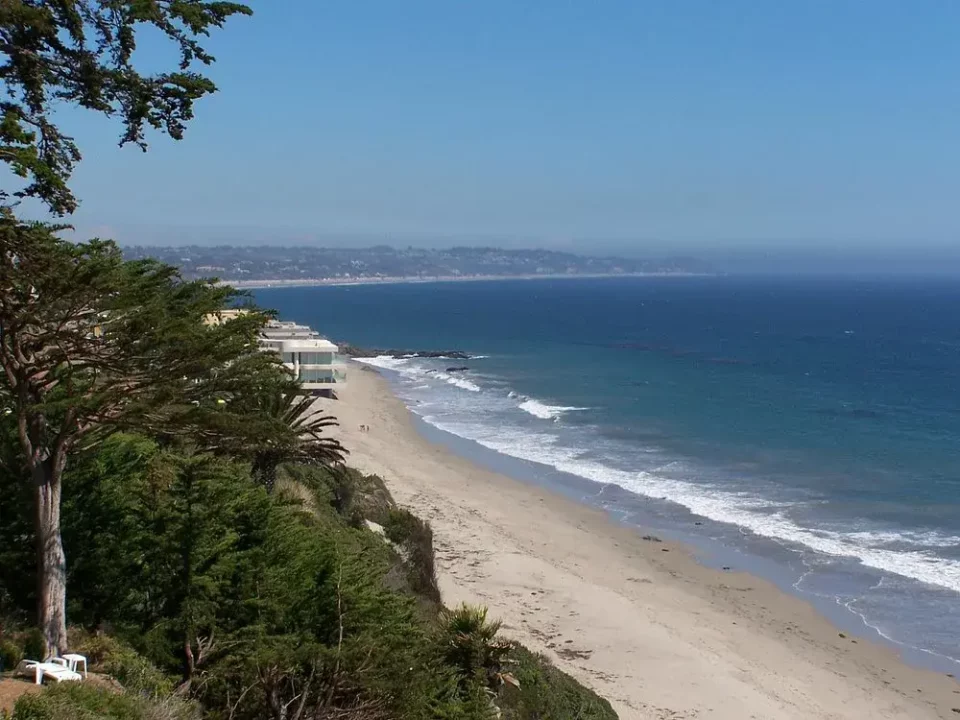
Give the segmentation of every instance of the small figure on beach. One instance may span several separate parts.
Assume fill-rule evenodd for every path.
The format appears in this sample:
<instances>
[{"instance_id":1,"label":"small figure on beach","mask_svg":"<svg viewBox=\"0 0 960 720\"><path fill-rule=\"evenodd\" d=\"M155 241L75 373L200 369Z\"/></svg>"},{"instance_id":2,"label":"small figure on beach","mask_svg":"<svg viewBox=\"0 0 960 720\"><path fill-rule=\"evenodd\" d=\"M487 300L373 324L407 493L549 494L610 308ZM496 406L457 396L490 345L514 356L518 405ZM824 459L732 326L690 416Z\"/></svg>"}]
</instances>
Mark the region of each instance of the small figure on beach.
<instances>
[{"instance_id":1,"label":"small figure on beach","mask_svg":"<svg viewBox=\"0 0 960 720\"><path fill-rule=\"evenodd\" d=\"M365 424L360 424L358 429L362 432L369 432L370 428L369 425Z\"/></svg>"}]
</instances>

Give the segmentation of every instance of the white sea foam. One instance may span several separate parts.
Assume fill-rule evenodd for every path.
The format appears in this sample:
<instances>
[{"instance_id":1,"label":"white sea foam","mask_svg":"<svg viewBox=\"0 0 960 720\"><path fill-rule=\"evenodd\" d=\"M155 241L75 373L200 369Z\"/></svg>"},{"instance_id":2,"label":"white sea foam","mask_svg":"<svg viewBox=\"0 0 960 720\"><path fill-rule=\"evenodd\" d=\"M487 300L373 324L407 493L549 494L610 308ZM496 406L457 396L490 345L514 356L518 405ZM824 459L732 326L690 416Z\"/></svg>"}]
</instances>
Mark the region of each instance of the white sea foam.
<instances>
[{"instance_id":1,"label":"white sea foam","mask_svg":"<svg viewBox=\"0 0 960 720\"><path fill-rule=\"evenodd\" d=\"M802 527L790 519L783 510L771 514L770 509L779 505L768 499L744 493L734 493L706 485L665 478L652 473L627 471L608 467L593 461L581 459L583 452L558 444L558 437L546 433L527 432L520 428L494 428L478 423L449 422L427 414L424 420L447 432L471 439L488 448L514 457L540 463L603 484L612 484L651 498L664 498L686 507L693 513L716 521L733 524L760 536L808 547L830 556L854 559L869 567L960 592L960 561L937 556L929 549L930 545L947 546L956 545L949 540L960 540L939 535L862 532L844 532ZM882 546L902 542L919 545L926 539L932 540L926 548L914 550L893 550Z\"/></svg>"},{"instance_id":2,"label":"white sea foam","mask_svg":"<svg viewBox=\"0 0 960 720\"><path fill-rule=\"evenodd\" d=\"M789 506L755 495L733 492L702 482L695 483L664 477L656 472L634 472L610 467L584 457L585 451L561 443L557 436L548 431L538 432L522 426L506 427L483 422L482 412L477 420L452 420L447 413L426 413L422 405L420 411L426 421L447 432L473 440L490 449L518 458L539 463L603 484L611 484L648 497L668 499L685 507L695 514L717 521L732 524L760 536L813 549L830 556L854 559L869 567L960 592L960 561L938 556L934 548L958 547L960 538L933 531L903 531L857 528L844 529L805 527L789 517ZM394 371L417 387L435 379L474 393L482 389L467 379L429 368L408 359L380 358L358 359L367 364ZM552 406L512 393L511 398L520 399L519 409L543 420L555 420L565 412L579 408Z\"/></svg>"},{"instance_id":3,"label":"white sea foam","mask_svg":"<svg viewBox=\"0 0 960 720\"><path fill-rule=\"evenodd\" d=\"M548 420L557 420L565 413L571 411L584 410L585 408L572 407L566 406L555 406L546 404L532 398L528 398L518 405L520 409L538 418Z\"/></svg>"},{"instance_id":4,"label":"white sea foam","mask_svg":"<svg viewBox=\"0 0 960 720\"><path fill-rule=\"evenodd\" d=\"M942 547L940 548L960 547L960 537L953 535L948 535L935 531L891 531L872 530L842 533L847 537L857 542L871 546L884 545L905 545L923 548Z\"/></svg>"},{"instance_id":5,"label":"white sea foam","mask_svg":"<svg viewBox=\"0 0 960 720\"><path fill-rule=\"evenodd\" d=\"M456 376L448 373L411 362L415 357L396 358L388 356L379 356L371 358L356 358L357 362L393 371L404 377L416 379L421 381L428 378L433 378L468 391L478 393L482 391L478 385L460 376Z\"/></svg>"},{"instance_id":6,"label":"white sea foam","mask_svg":"<svg viewBox=\"0 0 960 720\"><path fill-rule=\"evenodd\" d=\"M386 369L401 371L402 367L407 364L412 357L400 358L395 358L391 356L378 356L367 358L355 358L354 361L359 363L381 368Z\"/></svg>"},{"instance_id":7,"label":"white sea foam","mask_svg":"<svg viewBox=\"0 0 960 720\"><path fill-rule=\"evenodd\" d=\"M474 383L461 377L459 377L445 373L437 372L435 376L452 385L468 391L478 393L482 391L480 387Z\"/></svg>"}]
</instances>

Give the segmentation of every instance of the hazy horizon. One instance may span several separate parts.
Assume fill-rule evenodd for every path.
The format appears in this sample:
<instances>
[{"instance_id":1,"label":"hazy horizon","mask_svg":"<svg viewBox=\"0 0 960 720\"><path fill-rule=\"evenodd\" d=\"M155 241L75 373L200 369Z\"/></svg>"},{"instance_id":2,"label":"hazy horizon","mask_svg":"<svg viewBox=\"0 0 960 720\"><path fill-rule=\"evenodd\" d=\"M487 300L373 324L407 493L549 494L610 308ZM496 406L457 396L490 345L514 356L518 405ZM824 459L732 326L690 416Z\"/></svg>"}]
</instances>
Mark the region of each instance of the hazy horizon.
<instances>
[{"instance_id":1,"label":"hazy horizon","mask_svg":"<svg viewBox=\"0 0 960 720\"><path fill-rule=\"evenodd\" d=\"M658 260L685 257L709 263L715 272L753 274L845 274L960 275L960 247L952 248L945 247L918 252L909 248L889 248L882 252L861 252L819 246L814 244L774 250L760 246L744 244L715 247L687 247L681 251L674 246L640 246L633 244L574 242L562 246L503 242L503 238L472 238L473 242L460 238L432 238L432 242L418 242L416 238L392 239L388 237L355 236L348 238L329 237L315 242L290 241L273 243L216 241L210 242L142 242L120 243L127 247L161 247L170 248L194 246L209 247L225 246L288 249L308 248L367 249L379 246L435 250L463 247L486 247L510 250L550 250L587 256Z\"/></svg>"},{"instance_id":2,"label":"hazy horizon","mask_svg":"<svg viewBox=\"0 0 960 720\"><path fill-rule=\"evenodd\" d=\"M116 129L81 111L63 110L62 119L85 153L73 182L82 206L72 219L78 237L103 236L128 244L480 244L626 254L795 259L903 268L904 257L931 270L960 266L960 215L954 209L960 189L960 101L955 72L960 60L954 29L960 26L960 5L947 3L793 4L696 0L666 4L536 4L522 6L502 0L467 7L429 0L324 6L292 0L255 6L255 17L237 20L210 39L218 94L201 102L182 143L154 137L150 153L116 146ZM166 56L146 37L137 49L148 66ZM292 16L316 16L317 22L289 22Z\"/></svg>"}]
</instances>

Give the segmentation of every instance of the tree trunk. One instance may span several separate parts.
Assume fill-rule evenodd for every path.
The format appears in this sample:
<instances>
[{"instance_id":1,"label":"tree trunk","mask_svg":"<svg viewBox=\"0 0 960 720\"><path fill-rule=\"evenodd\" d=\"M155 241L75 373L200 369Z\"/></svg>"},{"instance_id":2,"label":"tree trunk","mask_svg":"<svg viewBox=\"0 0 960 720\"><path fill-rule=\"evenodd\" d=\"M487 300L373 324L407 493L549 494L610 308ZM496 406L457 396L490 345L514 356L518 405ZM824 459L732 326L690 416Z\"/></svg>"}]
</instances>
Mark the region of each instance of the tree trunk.
<instances>
[{"instance_id":1,"label":"tree trunk","mask_svg":"<svg viewBox=\"0 0 960 720\"><path fill-rule=\"evenodd\" d=\"M60 524L62 467L52 459L39 464L33 472L35 488L36 535L38 570L38 623L43 635L47 657L61 654L67 650L66 620L66 563L62 542Z\"/></svg>"},{"instance_id":2,"label":"tree trunk","mask_svg":"<svg viewBox=\"0 0 960 720\"><path fill-rule=\"evenodd\" d=\"M184 648L185 661L184 676L184 683L190 683L195 671L195 661L190 634L189 630L185 631Z\"/></svg>"}]
</instances>

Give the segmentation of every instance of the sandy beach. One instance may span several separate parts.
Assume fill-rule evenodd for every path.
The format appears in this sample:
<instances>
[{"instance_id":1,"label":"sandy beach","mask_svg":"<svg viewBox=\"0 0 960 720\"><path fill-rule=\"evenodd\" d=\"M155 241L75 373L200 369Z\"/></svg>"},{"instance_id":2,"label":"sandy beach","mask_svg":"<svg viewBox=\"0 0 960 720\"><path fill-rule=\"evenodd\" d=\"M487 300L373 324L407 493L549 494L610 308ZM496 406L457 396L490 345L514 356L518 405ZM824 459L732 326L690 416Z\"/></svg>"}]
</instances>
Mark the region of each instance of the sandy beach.
<instances>
[{"instance_id":1,"label":"sandy beach","mask_svg":"<svg viewBox=\"0 0 960 720\"><path fill-rule=\"evenodd\" d=\"M682 545L644 540L636 530L623 527L598 511L478 466L420 437L406 407L390 391L388 382L370 369L351 364L348 384L337 401L317 401L340 418L339 437L351 453L349 463L365 472L382 474L397 501L431 522L434 530L440 584L445 604L483 603L502 621L505 634L550 657L556 664L610 700L623 720L658 718L773 719L960 718L960 685L953 678L908 666L890 649L865 639L845 636L806 603L748 574L711 570L698 564Z\"/></svg>"}]
</instances>

